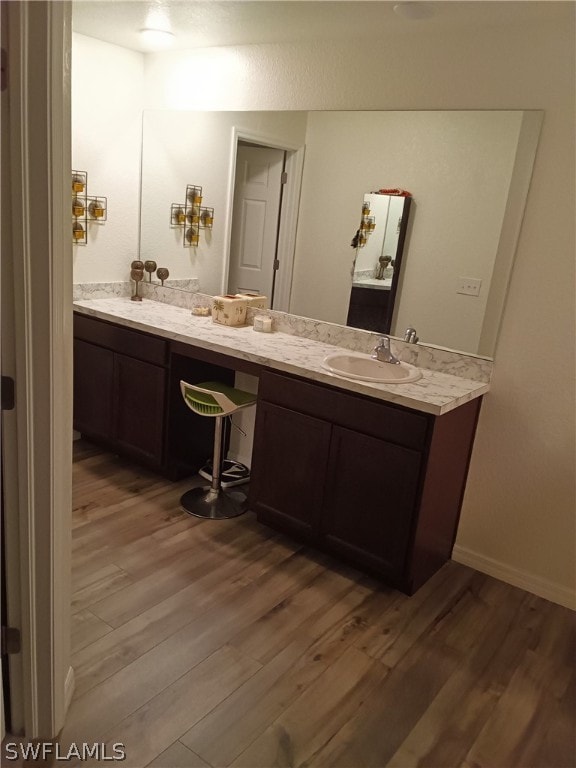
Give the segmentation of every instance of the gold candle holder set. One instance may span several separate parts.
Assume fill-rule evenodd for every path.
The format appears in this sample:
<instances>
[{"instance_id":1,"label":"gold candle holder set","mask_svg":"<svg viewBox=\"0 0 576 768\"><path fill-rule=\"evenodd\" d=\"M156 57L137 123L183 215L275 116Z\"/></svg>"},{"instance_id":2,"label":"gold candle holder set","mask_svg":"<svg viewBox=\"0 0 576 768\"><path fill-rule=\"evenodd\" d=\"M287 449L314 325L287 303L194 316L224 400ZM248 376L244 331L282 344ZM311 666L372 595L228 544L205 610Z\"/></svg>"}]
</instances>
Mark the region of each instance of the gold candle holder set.
<instances>
[{"instance_id":1,"label":"gold candle holder set","mask_svg":"<svg viewBox=\"0 0 576 768\"><path fill-rule=\"evenodd\" d=\"M107 198L100 196L89 196L87 189L88 185L87 172L73 170L72 175L72 200L71 211L73 220L72 227L73 242L77 245L86 245L88 238L88 222L103 224L107 218Z\"/></svg>"},{"instance_id":2,"label":"gold candle holder set","mask_svg":"<svg viewBox=\"0 0 576 768\"><path fill-rule=\"evenodd\" d=\"M199 245L201 230L211 230L214 222L214 209L202 205L203 198L202 187L195 185L187 185L186 190L185 203L175 203L171 204L170 225L174 228L182 228L183 234L183 247L195 247Z\"/></svg>"}]
</instances>

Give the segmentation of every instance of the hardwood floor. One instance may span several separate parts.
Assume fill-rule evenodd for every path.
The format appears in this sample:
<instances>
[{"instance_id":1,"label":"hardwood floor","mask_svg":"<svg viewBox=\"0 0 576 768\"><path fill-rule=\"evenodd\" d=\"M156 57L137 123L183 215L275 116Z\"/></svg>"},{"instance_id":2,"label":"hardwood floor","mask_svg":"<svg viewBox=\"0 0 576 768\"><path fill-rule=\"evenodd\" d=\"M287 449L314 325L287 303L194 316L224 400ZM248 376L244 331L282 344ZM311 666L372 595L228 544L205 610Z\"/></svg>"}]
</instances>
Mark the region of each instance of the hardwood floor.
<instances>
[{"instance_id":1,"label":"hardwood floor","mask_svg":"<svg viewBox=\"0 0 576 768\"><path fill-rule=\"evenodd\" d=\"M61 743L100 742L125 744L126 765L160 768L241 767L425 768L573 768L576 764L574 732L576 701L574 613L455 563L449 563L411 599L259 525L251 513L229 521L212 522L195 519L178 510L178 498L191 482L172 483L79 441L75 444L73 556L73 661L77 688Z\"/></svg>"}]
</instances>

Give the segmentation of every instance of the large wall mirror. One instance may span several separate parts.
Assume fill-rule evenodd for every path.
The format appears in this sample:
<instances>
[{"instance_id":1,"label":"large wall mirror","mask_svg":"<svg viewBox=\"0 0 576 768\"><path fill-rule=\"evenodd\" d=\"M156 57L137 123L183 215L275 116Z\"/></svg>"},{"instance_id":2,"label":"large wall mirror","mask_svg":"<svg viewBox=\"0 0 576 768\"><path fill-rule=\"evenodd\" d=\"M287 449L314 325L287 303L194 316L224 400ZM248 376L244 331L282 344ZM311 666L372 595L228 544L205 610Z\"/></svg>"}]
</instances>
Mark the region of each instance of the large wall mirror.
<instances>
[{"instance_id":1,"label":"large wall mirror","mask_svg":"<svg viewBox=\"0 0 576 768\"><path fill-rule=\"evenodd\" d=\"M289 176L280 203L279 269L275 275L275 308L316 319L346 325L354 276L361 253L351 246L365 194L382 188L401 187L412 194L401 267L396 274L396 297L390 331L401 338L407 326L415 327L422 342L489 357L493 355L536 150L542 114L534 111L322 112L215 112L145 111L143 125L140 256L169 267L172 278L198 278L200 291L212 294L227 291L234 226L239 220L239 205L234 206L235 187L242 173L256 181L269 175L264 162L241 166L238 151L242 146L278 149ZM194 248L182 248L182 233L169 226L171 205L180 202L189 184L202 186L205 205L214 208L214 224ZM245 275L262 268L255 231L261 219L254 206L242 237Z\"/></svg>"}]
</instances>

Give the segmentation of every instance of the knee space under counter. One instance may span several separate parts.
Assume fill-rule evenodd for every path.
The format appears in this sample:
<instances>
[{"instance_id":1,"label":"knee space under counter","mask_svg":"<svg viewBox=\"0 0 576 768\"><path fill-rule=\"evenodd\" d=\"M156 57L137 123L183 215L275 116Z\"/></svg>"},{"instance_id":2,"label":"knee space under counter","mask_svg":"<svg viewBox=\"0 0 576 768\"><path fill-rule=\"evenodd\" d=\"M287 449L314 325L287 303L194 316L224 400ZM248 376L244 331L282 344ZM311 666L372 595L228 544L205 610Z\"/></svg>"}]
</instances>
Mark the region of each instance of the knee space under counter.
<instances>
[{"instance_id":1,"label":"knee space under counter","mask_svg":"<svg viewBox=\"0 0 576 768\"><path fill-rule=\"evenodd\" d=\"M248 408L241 410L233 416L233 422L239 429L231 429L230 442L228 457L251 467L255 421L258 404L254 407ZM240 372L236 372L234 386L239 389L256 394L257 394L259 379L255 376Z\"/></svg>"}]
</instances>

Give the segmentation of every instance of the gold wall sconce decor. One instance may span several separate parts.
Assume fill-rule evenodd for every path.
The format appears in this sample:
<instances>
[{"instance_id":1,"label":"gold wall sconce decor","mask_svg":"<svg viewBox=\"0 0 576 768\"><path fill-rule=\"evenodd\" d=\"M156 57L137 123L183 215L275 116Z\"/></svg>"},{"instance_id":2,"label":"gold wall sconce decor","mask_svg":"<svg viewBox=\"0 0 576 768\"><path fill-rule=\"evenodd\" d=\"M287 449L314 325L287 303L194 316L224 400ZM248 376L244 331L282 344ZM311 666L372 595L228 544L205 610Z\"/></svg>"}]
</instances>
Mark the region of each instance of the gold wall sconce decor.
<instances>
[{"instance_id":1,"label":"gold wall sconce decor","mask_svg":"<svg viewBox=\"0 0 576 768\"><path fill-rule=\"evenodd\" d=\"M360 225L355 235L352 240L351 245L354 248L360 248L365 247L369 236L372 234L376 226L375 216L371 215L370 203L364 202L362 206L361 218Z\"/></svg>"},{"instance_id":2,"label":"gold wall sconce decor","mask_svg":"<svg viewBox=\"0 0 576 768\"><path fill-rule=\"evenodd\" d=\"M88 189L87 172L72 170L72 227L73 243L77 245L86 245L88 240L88 223L93 222L102 225L107 219L107 197L88 195Z\"/></svg>"},{"instance_id":3,"label":"gold wall sconce decor","mask_svg":"<svg viewBox=\"0 0 576 768\"><path fill-rule=\"evenodd\" d=\"M371 215L370 203L364 202L362 206L362 213L359 232L359 240L358 247L363 247L366 245L368 237L371 235L375 228L375 216Z\"/></svg>"},{"instance_id":4,"label":"gold wall sconce decor","mask_svg":"<svg viewBox=\"0 0 576 768\"><path fill-rule=\"evenodd\" d=\"M171 204L170 224L172 228L183 228L183 247L194 247L199 246L200 230L212 230L214 220L214 209L202 205L203 198L202 187L195 185L186 185L186 203L175 203Z\"/></svg>"}]
</instances>

